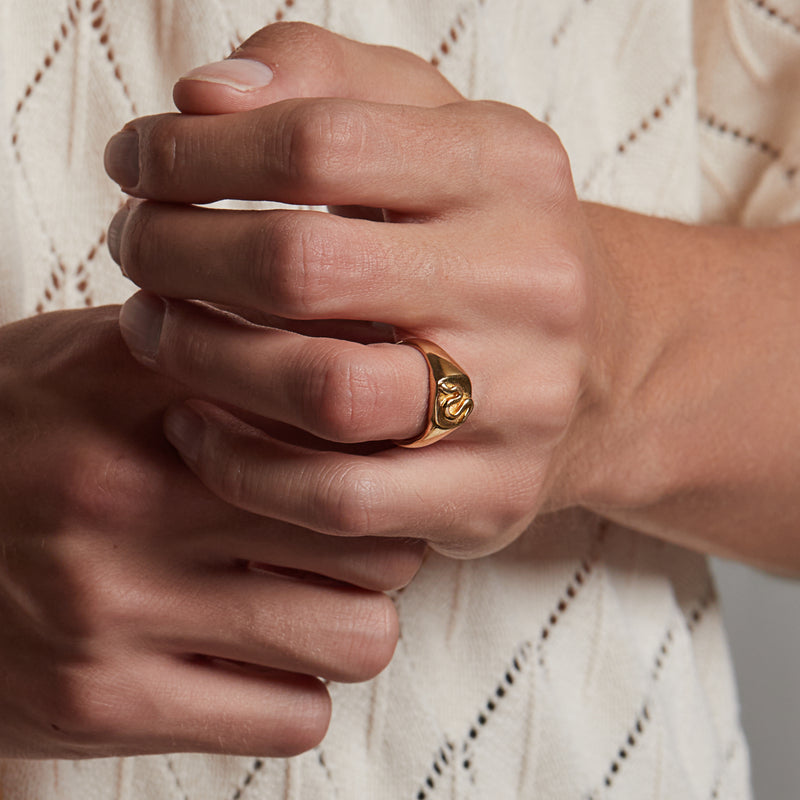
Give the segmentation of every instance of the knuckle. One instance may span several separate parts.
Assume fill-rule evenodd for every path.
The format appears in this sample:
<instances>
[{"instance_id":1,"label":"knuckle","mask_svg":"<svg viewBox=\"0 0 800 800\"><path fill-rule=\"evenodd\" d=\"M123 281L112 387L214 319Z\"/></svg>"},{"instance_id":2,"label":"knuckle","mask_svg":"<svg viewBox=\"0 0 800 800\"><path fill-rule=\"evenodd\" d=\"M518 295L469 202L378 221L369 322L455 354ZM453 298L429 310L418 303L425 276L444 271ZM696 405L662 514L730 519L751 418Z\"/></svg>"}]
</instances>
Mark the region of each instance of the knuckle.
<instances>
[{"instance_id":1,"label":"knuckle","mask_svg":"<svg viewBox=\"0 0 800 800\"><path fill-rule=\"evenodd\" d=\"M303 21L282 21L263 28L251 37L247 43L272 52L284 49L298 57L298 62L310 66L318 75L335 74L329 71L337 65L341 49L339 37L323 28Z\"/></svg>"},{"instance_id":2,"label":"knuckle","mask_svg":"<svg viewBox=\"0 0 800 800\"><path fill-rule=\"evenodd\" d=\"M298 312L303 300L304 290L299 286L304 271L296 270L298 222L296 214L281 212L269 212L257 230L257 234L252 241L254 252L249 261L253 268L252 281L256 296L265 298L268 304L292 317Z\"/></svg>"},{"instance_id":3,"label":"knuckle","mask_svg":"<svg viewBox=\"0 0 800 800\"><path fill-rule=\"evenodd\" d=\"M535 124L533 118L526 112L519 108L496 101L482 100L475 103L476 114L475 115L476 123L480 124L482 137L487 146L486 153L492 160L505 158L503 165L506 166L506 161L516 161L520 148L526 145L531 136L531 129Z\"/></svg>"},{"instance_id":4,"label":"knuckle","mask_svg":"<svg viewBox=\"0 0 800 800\"><path fill-rule=\"evenodd\" d=\"M79 751L99 745L106 746L119 737L126 727L126 719L122 699L114 688L112 681L102 679L97 675L97 665L74 665L63 670L56 687L49 698L46 712L51 730L57 738Z\"/></svg>"},{"instance_id":5,"label":"knuckle","mask_svg":"<svg viewBox=\"0 0 800 800\"><path fill-rule=\"evenodd\" d=\"M542 123L535 122L534 127L530 130L536 140L530 144L535 146L542 163L552 169L554 175L559 175L569 171L569 161L564 147L560 138L553 128Z\"/></svg>"},{"instance_id":6,"label":"knuckle","mask_svg":"<svg viewBox=\"0 0 800 800\"><path fill-rule=\"evenodd\" d=\"M348 536L365 536L377 532L383 505L383 489L375 469L359 464L350 464L333 470L323 479L325 484L322 490L321 512L324 516L323 523L328 532Z\"/></svg>"},{"instance_id":7,"label":"knuckle","mask_svg":"<svg viewBox=\"0 0 800 800\"><path fill-rule=\"evenodd\" d=\"M114 561L120 557L113 552L118 546L113 537L98 546L96 537L63 535L52 539L48 548L47 564L54 587L52 591L39 593L35 613L40 624L56 639L81 652L88 652L109 636L118 637L136 626L153 602L150 586L130 579L130 563L124 560Z\"/></svg>"},{"instance_id":8,"label":"knuckle","mask_svg":"<svg viewBox=\"0 0 800 800\"><path fill-rule=\"evenodd\" d=\"M290 179L314 186L321 190L333 185L334 179L344 171L357 165L358 155L365 149L368 139L366 119L352 104L333 99L296 104L285 114L281 134L276 138L281 148L281 163L286 163Z\"/></svg>"},{"instance_id":9,"label":"knuckle","mask_svg":"<svg viewBox=\"0 0 800 800\"><path fill-rule=\"evenodd\" d=\"M420 105L437 105L456 102L464 99L461 95L443 76L441 71L429 60L422 58L418 55L407 50L390 46L371 45L383 60L396 62L398 72L414 78L409 81L409 85L414 87L415 97Z\"/></svg>"},{"instance_id":10,"label":"knuckle","mask_svg":"<svg viewBox=\"0 0 800 800\"><path fill-rule=\"evenodd\" d=\"M579 258L570 253L564 253L552 260L542 279L546 285L542 287L542 297L547 298L547 312L550 328L557 332L562 333L578 330L583 327L590 309L588 293L588 278L584 267Z\"/></svg>"},{"instance_id":11,"label":"knuckle","mask_svg":"<svg viewBox=\"0 0 800 800\"><path fill-rule=\"evenodd\" d=\"M507 113L515 138L519 141L530 161L532 167L539 173L543 173L544 180L551 181L564 173L569 174L570 167L566 151L559 137L553 128L537 120L521 109L511 109L507 107Z\"/></svg>"},{"instance_id":12,"label":"knuckle","mask_svg":"<svg viewBox=\"0 0 800 800\"><path fill-rule=\"evenodd\" d=\"M537 187L540 191L545 190L541 196L545 203L554 206L559 206L568 201L575 199L575 192L569 158L560 139L553 129L537 122L535 135L528 145L534 159L531 164L535 169L538 177Z\"/></svg>"},{"instance_id":13,"label":"knuckle","mask_svg":"<svg viewBox=\"0 0 800 800\"><path fill-rule=\"evenodd\" d=\"M267 298L268 303L279 313L294 318L314 318L322 308L326 295L325 265L331 264L331 249L328 235L320 235L321 219L312 219L307 213L281 212L269 212L275 215L266 217L255 240L256 254L249 260L255 271L252 281L258 296Z\"/></svg>"},{"instance_id":14,"label":"knuckle","mask_svg":"<svg viewBox=\"0 0 800 800\"><path fill-rule=\"evenodd\" d=\"M428 546L435 551L453 559L473 559L489 555L504 548L520 535L532 518L537 505L536 500L539 489L539 464L521 469L516 455L509 458L491 458L485 463L484 486L486 499L479 504L473 504L465 515L463 508L459 513L458 522L440 528L435 538L428 541ZM496 487L502 487L502 491L496 491Z\"/></svg>"},{"instance_id":15,"label":"knuckle","mask_svg":"<svg viewBox=\"0 0 800 800\"><path fill-rule=\"evenodd\" d=\"M537 120L527 112L517 107L493 101L482 101L478 104L483 112L484 136L486 143L484 150L484 168L490 168L514 184L520 184L525 188L534 188L539 202L551 203L556 199L574 195L570 163L565 149L559 137L553 129Z\"/></svg>"},{"instance_id":16,"label":"knuckle","mask_svg":"<svg viewBox=\"0 0 800 800\"><path fill-rule=\"evenodd\" d=\"M511 542L514 537L510 535L505 524L507 518L510 514L506 508L501 514L494 514L488 513L479 520L474 520L468 528L464 528L454 536L450 536L431 544L432 549L451 559L464 560L470 560L487 556L499 551Z\"/></svg>"},{"instance_id":17,"label":"knuckle","mask_svg":"<svg viewBox=\"0 0 800 800\"><path fill-rule=\"evenodd\" d=\"M367 421L376 413L379 397L375 375L364 363L355 359L350 351L339 351L329 356L318 373L320 392L308 395L315 399L312 413L319 431L336 441L347 442L364 440L359 435Z\"/></svg>"},{"instance_id":18,"label":"knuckle","mask_svg":"<svg viewBox=\"0 0 800 800\"><path fill-rule=\"evenodd\" d=\"M79 647L91 638L98 626L97 611L104 608L101 601L102 589L94 580L96 571L89 548L86 543L66 535L51 538L42 564L50 575L50 583L58 589L54 591L38 592L33 602L29 603L27 611L42 629L48 631L51 639L69 643L70 647Z\"/></svg>"},{"instance_id":19,"label":"knuckle","mask_svg":"<svg viewBox=\"0 0 800 800\"><path fill-rule=\"evenodd\" d=\"M526 145L531 138L531 128L537 124L526 112L500 102L483 100L457 103L446 107L455 118L450 126L459 133L459 150L470 165L470 169L476 183L484 194L502 192L504 196L508 194L508 189L521 181L521 172L526 173L525 178L529 180L526 167L531 156Z\"/></svg>"},{"instance_id":20,"label":"knuckle","mask_svg":"<svg viewBox=\"0 0 800 800\"><path fill-rule=\"evenodd\" d=\"M534 118L527 112L520 107L493 100L475 101L475 107L483 117L485 129L495 135L500 139L505 141L509 129L513 132L524 134L528 132L532 123L536 124Z\"/></svg>"},{"instance_id":21,"label":"knuckle","mask_svg":"<svg viewBox=\"0 0 800 800\"><path fill-rule=\"evenodd\" d=\"M84 457L73 464L72 473L66 476L64 493L69 502L78 521L85 522L111 530L117 530L121 525L136 519L152 500L153 486L143 465L131 458L118 453L100 451Z\"/></svg>"}]
</instances>

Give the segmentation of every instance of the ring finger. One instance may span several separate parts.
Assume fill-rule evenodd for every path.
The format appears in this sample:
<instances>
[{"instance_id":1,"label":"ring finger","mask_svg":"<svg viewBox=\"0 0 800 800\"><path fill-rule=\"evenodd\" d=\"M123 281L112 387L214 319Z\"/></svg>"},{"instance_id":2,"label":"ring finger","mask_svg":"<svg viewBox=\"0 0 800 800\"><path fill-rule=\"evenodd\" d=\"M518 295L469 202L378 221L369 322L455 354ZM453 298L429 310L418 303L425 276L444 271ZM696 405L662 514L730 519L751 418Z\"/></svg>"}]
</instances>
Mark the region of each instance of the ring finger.
<instances>
[{"instance_id":1,"label":"ring finger","mask_svg":"<svg viewBox=\"0 0 800 800\"><path fill-rule=\"evenodd\" d=\"M255 326L218 311L192 303L165 300L140 292L123 306L120 319L121 332L131 350L143 363L187 384L197 395L293 426L330 441L358 442L413 438L424 427L428 401L428 370L423 356L413 348L382 343L367 345L331 339L307 337L285 330Z\"/></svg>"}]
</instances>

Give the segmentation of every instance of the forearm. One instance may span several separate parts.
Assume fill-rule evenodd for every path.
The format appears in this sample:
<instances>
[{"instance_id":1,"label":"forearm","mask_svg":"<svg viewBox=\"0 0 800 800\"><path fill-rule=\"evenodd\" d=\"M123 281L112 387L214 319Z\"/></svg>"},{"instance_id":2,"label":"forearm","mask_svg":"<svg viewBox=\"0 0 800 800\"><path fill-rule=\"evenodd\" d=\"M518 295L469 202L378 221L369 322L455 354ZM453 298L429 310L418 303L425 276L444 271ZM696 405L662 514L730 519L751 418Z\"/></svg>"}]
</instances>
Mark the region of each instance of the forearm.
<instances>
[{"instance_id":1,"label":"forearm","mask_svg":"<svg viewBox=\"0 0 800 800\"><path fill-rule=\"evenodd\" d=\"M597 324L597 356L573 428L562 449L562 484L577 502L652 534L699 550L730 555L781 571L800 572L800 429L797 394L800 383L800 226L756 230L688 226L589 204L585 211L606 258L608 298Z\"/></svg>"}]
</instances>

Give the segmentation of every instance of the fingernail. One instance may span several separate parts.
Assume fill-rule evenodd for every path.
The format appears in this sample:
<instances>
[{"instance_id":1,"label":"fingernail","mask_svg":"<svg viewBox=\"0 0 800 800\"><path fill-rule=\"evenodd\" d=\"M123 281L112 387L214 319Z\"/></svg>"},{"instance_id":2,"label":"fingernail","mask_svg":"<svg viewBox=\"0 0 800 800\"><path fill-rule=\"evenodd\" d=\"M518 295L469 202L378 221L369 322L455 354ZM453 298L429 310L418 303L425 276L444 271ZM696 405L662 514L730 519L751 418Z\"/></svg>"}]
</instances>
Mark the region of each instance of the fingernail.
<instances>
[{"instance_id":1,"label":"fingernail","mask_svg":"<svg viewBox=\"0 0 800 800\"><path fill-rule=\"evenodd\" d=\"M131 197L114 216L109 226L107 233L107 245L112 258L121 268L122 273L127 277L129 276L121 259L121 243L124 230L127 220L132 210L143 203L145 201Z\"/></svg>"},{"instance_id":2,"label":"fingernail","mask_svg":"<svg viewBox=\"0 0 800 800\"><path fill-rule=\"evenodd\" d=\"M134 130L125 130L114 135L109 141L106 147L104 157L105 168L109 176L123 188L135 187L139 182L139 140L138 133Z\"/></svg>"},{"instance_id":3,"label":"fingernail","mask_svg":"<svg viewBox=\"0 0 800 800\"><path fill-rule=\"evenodd\" d=\"M121 257L120 253L122 233L130 211L130 206L126 203L114 216L109 226L107 234L107 243L110 254L112 258L117 264L121 266Z\"/></svg>"},{"instance_id":4,"label":"fingernail","mask_svg":"<svg viewBox=\"0 0 800 800\"><path fill-rule=\"evenodd\" d=\"M181 454L188 463L195 463L199 457L205 423L201 417L187 406L179 406L168 409L164 419L164 431L167 438L170 442Z\"/></svg>"},{"instance_id":5,"label":"fingernail","mask_svg":"<svg viewBox=\"0 0 800 800\"><path fill-rule=\"evenodd\" d=\"M196 80L226 85L238 91L251 91L265 87L273 80L274 74L270 68L264 64L255 60L240 58L233 58L212 63L193 69L178 80Z\"/></svg>"},{"instance_id":6,"label":"fingernail","mask_svg":"<svg viewBox=\"0 0 800 800\"><path fill-rule=\"evenodd\" d=\"M128 300L121 308L119 320L120 328L123 338L130 349L136 357L147 362L154 363L158 352L161 333L166 307L165 302L158 296L143 292L139 292Z\"/></svg>"}]
</instances>

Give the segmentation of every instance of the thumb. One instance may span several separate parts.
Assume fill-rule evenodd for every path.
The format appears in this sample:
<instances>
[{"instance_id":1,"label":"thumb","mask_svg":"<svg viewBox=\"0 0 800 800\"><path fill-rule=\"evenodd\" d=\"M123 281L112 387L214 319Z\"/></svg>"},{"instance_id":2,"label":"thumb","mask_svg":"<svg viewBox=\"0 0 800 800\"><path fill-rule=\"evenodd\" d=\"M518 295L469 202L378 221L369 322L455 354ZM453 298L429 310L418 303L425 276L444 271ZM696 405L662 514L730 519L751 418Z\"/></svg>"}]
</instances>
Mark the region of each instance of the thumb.
<instances>
[{"instance_id":1,"label":"thumb","mask_svg":"<svg viewBox=\"0 0 800 800\"><path fill-rule=\"evenodd\" d=\"M284 22L267 26L253 35L226 60L206 65L192 70L178 80L173 91L174 102L181 112L197 114L215 114L249 110L286 99L304 97L339 97L394 104L436 106L463 99L456 89L428 62L409 52L396 48L359 43L306 23Z\"/></svg>"}]
</instances>

